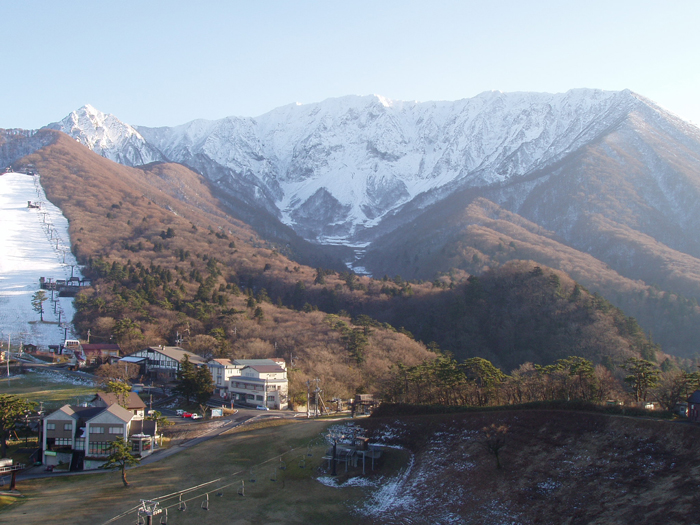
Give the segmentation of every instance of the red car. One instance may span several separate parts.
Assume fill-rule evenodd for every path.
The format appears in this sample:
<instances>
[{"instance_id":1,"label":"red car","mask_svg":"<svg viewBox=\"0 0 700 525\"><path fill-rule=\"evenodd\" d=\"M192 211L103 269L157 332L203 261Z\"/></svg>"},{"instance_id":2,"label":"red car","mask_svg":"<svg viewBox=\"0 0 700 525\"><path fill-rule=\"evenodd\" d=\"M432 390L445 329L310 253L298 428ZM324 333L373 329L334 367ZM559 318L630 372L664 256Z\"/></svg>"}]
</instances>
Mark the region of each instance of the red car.
<instances>
[{"instance_id":1,"label":"red car","mask_svg":"<svg viewBox=\"0 0 700 525\"><path fill-rule=\"evenodd\" d=\"M184 412L182 415L183 418L190 418L192 417L192 413L188 412Z\"/></svg>"}]
</instances>

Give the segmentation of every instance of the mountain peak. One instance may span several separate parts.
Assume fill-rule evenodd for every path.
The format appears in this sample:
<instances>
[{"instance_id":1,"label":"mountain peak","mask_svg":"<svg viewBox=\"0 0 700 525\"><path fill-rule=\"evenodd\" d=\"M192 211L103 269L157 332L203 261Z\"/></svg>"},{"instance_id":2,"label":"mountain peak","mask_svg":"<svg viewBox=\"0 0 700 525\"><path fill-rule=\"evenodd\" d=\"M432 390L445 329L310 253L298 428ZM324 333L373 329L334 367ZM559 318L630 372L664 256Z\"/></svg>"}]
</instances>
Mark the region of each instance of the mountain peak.
<instances>
[{"instance_id":1,"label":"mountain peak","mask_svg":"<svg viewBox=\"0 0 700 525\"><path fill-rule=\"evenodd\" d=\"M91 104L87 103L74 112L76 113L80 113L82 112L93 115L104 115L104 113L100 111L93 106Z\"/></svg>"},{"instance_id":2,"label":"mountain peak","mask_svg":"<svg viewBox=\"0 0 700 525\"><path fill-rule=\"evenodd\" d=\"M97 153L116 162L130 166L141 165L156 161L164 160L162 155L145 141L135 128L119 120L113 115L103 113L90 104L85 104L59 122L53 123L46 127L65 133Z\"/></svg>"}]
</instances>

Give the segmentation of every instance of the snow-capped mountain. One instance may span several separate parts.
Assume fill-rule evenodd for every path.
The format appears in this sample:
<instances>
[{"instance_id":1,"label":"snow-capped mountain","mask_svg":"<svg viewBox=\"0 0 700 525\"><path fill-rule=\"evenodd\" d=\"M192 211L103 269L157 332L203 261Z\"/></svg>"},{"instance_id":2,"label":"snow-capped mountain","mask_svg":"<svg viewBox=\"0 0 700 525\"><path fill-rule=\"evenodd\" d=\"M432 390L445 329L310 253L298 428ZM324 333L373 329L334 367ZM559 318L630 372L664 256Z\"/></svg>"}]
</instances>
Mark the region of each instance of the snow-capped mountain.
<instances>
[{"instance_id":1,"label":"snow-capped mountain","mask_svg":"<svg viewBox=\"0 0 700 525\"><path fill-rule=\"evenodd\" d=\"M103 113L88 104L71 113L59 122L51 124L46 127L61 131L71 136L95 152L113 161L130 166L136 166L165 160L159 152L145 141L138 131L128 124L122 122L113 115Z\"/></svg>"},{"instance_id":2,"label":"snow-capped mountain","mask_svg":"<svg viewBox=\"0 0 700 525\"><path fill-rule=\"evenodd\" d=\"M177 127L151 128L130 126L87 105L52 127L64 131L106 157L131 166L163 159L188 165L218 184L224 194L275 216L305 238L318 243L363 246L388 230L391 218L410 208L414 214L463 188L499 186L551 168L575 152L603 137L637 110L646 112L647 116L667 123L671 117L647 100L627 90L618 92L579 89L560 94L487 92L473 98L450 102L397 102L378 96L349 96L306 105L294 104L278 108L257 118L230 117L215 121L197 120ZM698 130L688 124L687 134ZM678 136L678 123L670 126Z\"/></svg>"}]
</instances>

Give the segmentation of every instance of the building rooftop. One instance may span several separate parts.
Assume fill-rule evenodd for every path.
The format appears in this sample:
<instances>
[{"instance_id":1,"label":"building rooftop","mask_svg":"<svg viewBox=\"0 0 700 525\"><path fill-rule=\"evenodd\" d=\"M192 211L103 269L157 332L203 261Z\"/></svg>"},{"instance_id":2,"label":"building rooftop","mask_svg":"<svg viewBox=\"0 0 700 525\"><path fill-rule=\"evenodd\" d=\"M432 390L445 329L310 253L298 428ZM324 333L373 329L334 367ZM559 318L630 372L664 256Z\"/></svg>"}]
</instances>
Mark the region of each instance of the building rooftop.
<instances>
[{"instance_id":1,"label":"building rooftop","mask_svg":"<svg viewBox=\"0 0 700 525\"><path fill-rule=\"evenodd\" d=\"M133 392L130 392L126 400L127 409L132 410L138 410L145 409L146 405L137 394ZM99 399L106 405L118 404L118 398L116 394L104 392L97 392L93 402L97 401Z\"/></svg>"},{"instance_id":2,"label":"building rooftop","mask_svg":"<svg viewBox=\"0 0 700 525\"><path fill-rule=\"evenodd\" d=\"M209 363L213 362L226 367L231 366L235 366L233 362L232 363L230 359L212 359Z\"/></svg>"},{"instance_id":3,"label":"building rooftop","mask_svg":"<svg viewBox=\"0 0 700 525\"><path fill-rule=\"evenodd\" d=\"M237 365L248 366L254 366L267 365L279 367L279 363L275 360L271 359L236 359L232 362Z\"/></svg>"},{"instance_id":4,"label":"building rooftop","mask_svg":"<svg viewBox=\"0 0 700 525\"><path fill-rule=\"evenodd\" d=\"M180 363L187 354L190 362L197 365L206 363L206 360L198 355L191 352L187 351L180 347L172 346L163 346L161 347L149 347L145 350L149 352L159 353L176 360Z\"/></svg>"},{"instance_id":5,"label":"building rooftop","mask_svg":"<svg viewBox=\"0 0 700 525\"><path fill-rule=\"evenodd\" d=\"M260 373L283 373L286 371L277 364L271 365L266 364L264 365L249 365L244 368L251 368L255 370Z\"/></svg>"}]
</instances>

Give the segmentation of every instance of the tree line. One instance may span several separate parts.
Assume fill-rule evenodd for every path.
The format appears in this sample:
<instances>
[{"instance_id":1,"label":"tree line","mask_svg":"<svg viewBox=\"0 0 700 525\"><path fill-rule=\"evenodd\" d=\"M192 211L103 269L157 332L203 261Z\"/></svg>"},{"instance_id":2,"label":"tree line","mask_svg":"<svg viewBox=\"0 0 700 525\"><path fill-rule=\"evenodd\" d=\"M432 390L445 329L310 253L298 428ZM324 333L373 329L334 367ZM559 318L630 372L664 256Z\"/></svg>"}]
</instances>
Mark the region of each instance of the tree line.
<instances>
[{"instance_id":1,"label":"tree line","mask_svg":"<svg viewBox=\"0 0 700 525\"><path fill-rule=\"evenodd\" d=\"M540 401L582 401L601 403L612 400L641 403L655 401L664 409L671 410L681 401L685 401L689 394L700 387L700 372L691 372L669 367L668 361L659 366L643 358L630 357L611 370L582 357L570 356L545 366L526 362L508 375L486 359L479 357L470 358L459 362L449 355L441 355L435 359L412 366L405 366L400 363L394 366L384 394L386 401L413 404L456 405L481 407L517 404Z\"/></svg>"}]
</instances>

